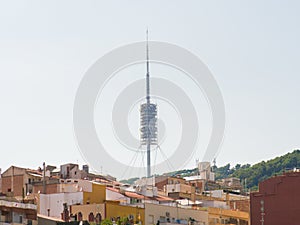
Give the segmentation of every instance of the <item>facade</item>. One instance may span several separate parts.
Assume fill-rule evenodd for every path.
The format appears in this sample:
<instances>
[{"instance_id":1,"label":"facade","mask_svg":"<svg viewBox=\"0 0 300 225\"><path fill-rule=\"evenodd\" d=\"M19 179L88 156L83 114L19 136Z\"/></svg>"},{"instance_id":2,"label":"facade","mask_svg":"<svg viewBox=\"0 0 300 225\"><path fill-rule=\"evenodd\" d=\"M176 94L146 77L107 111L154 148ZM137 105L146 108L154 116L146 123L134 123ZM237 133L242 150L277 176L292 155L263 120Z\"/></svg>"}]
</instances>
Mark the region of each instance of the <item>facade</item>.
<instances>
[{"instance_id":1,"label":"facade","mask_svg":"<svg viewBox=\"0 0 300 225\"><path fill-rule=\"evenodd\" d=\"M223 188L227 188L231 189L242 190L243 187L242 186L239 178L231 177L227 177L229 178L222 179L221 186L222 184Z\"/></svg>"},{"instance_id":2,"label":"facade","mask_svg":"<svg viewBox=\"0 0 300 225\"><path fill-rule=\"evenodd\" d=\"M42 175L40 171L22 168L14 166L12 166L6 170L1 176L1 183L2 193L7 195L16 197L23 198L28 194L32 193L33 188L32 185L33 182L42 180Z\"/></svg>"},{"instance_id":3,"label":"facade","mask_svg":"<svg viewBox=\"0 0 300 225\"><path fill-rule=\"evenodd\" d=\"M69 164L65 164L60 166L60 178L65 179L79 179L84 178L85 173L87 177L87 175L85 171L81 171L79 168L78 164L74 164L70 163Z\"/></svg>"},{"instance_id":4,"label":"facade","mask_svg":"<svg viewBox=\"0 0 300 225\"><path fill-rule=\"evenodd\" d=\"M61 214L64 209L64 203L66 203L68 207L72 205L81 204L98 204L103 203L106 199L106 189L105 185L100 184L93 182L85 180L73 180L73 182L63 183L59 184L58 188L59 192L55 193L47 194L35 194L36 196L38 207L38 213L42 215L57 218L61 218Z\"/></svg>"},{"instance_id":5,"label":"facade","mask_svg":"<svg viewBox=\"0 0 300 225\"><path fill-rule=\"evenodd\" d=\"M249 225L250 223L250 218L249 213L235 210L224 209L220 208L216 208L210 207L212 208L208 208L209 217L209 221L208 225L214 225L218 224L219 225L223 224L238 225Z\"/></svg>"},{"instance_id":6,"label":"facade","mask_svg":"<svg viewBox=\"0 0 300 225\"><path fill-rule=\"evenodd\" d=\"M83 192L73 192L71 193L65 193L45 194L41 194L39 195L38 204L39 214L51 217L57 218L61 218L61 213L62 213L64 209L63 204L67 202L67 205L79 204L83 204Z\"/></svg>"},{"instance_id":7,"label":"facade","mask_svg":"<svg viewBox=\"0 0 300 225\"><path fill-rule=\"evenodd\" d=\"M132 223L146 225L152 225L157 224L157 220L162 224L186 224L190 221L194 221L194 224L203 225L208 225L208 212L199 210L191 209L187 209L178 207L156 204L146 203L141 207L136 206L132 205L122 205L117 201L108 201L102 204L76 205L71 206L71 214L76 216L77 219L86 220L92 222L90 218L96 218L96 215L100 215L102 220L106 218L116 222L120 219L124 218L128 218Z\"/></svg>"},{"instance_id":8,"label":"facade","mask_svg":"<svg viewBox=\"0 0 300 225\"><path fill-rule=\"evenodd\" d=\"M0 167L0 195L2 192L2 178L1 180L2 176L2 171Z\"/></svg>"},{"instance_id":9,"label":"facade","mask_svg":"<svg viewBox=\"0 0 300 225\"><path fill-rule=\"evenodd\" d=\"M106 187L106 200L110 201L114 200L118 200L121 204L130 204L130 197L128 197L123 194L121 194L119 190L114 188L108 187Z\"/></svg>"},{"instance_id":10,"label":"facade","mask_svg":"<svg viewBox=\"0 0 300 225\"><path fill-rule=\"evenodd\" d=\"M62 222L63 222L63 220L50 217L45 216L40 214L37 215L38 225L57 225Z\"/></svg>"},{"instance_id":11,"label":"facade","mask_svg":"<svg viewBox=\"0 0 300 225\"><path fill-rule=\"evenodd\" d=\"M191 221L193 221L195 225L196 224L201 225L208 225L208 212L199 210L182 208L180 207L166 206L162 205L150 204L146 203L145 206L145 225L150 225L157 224L157 221L159 221L159 224L188 224L190 220Z\"/></svg>"},{"instance_id":12,"label":"facade","mask_svg":"<svg viewBox=\"0 0 300 225\"><path fill-rule=\"evenodd\" d=\"M84 220L88 221L91 217L95 218L99 216L100 220L100 221L104 219L106 215L105 214L105 204L103 203L99 204L92 204L76 205L72 205L70 208L70 212L73 217L77 218L78 221L83 220Z\"/></svg>"},{"instance_id":13,"label":"facade","mask_svg":"<svg viewBox=\"0 0 300 225\"><path fill-rule=\"evenodd\" d=\"M0 200L0 224L4 224L7 225L11 224L18 225L27 224L36 225L37 223L37 210L36 205L30 204L26 204L13 201L4 200Z\"/></svg>"},{"instance_id":14,"label":"facade","mask_svg":"<svg viewBox=\"0 0 300 225\"><path fill-rule=\"evenodd\" d=\"M252 225L262 225L260 224L269 225L294 225L299 223L300 219L300 172L289 172L282 175L273 177L268 179L264 181L259 184L259 191L250 194L250 200L251 222Z\"/></svg>"},{"instance_id":15,"label":"facade","mask_svg":"<svg viewBox=\"0 0 300 225\"><path fill-rule=\"evenodd\" d=\"M136 206L128 205L122 205L117 201L106 201L105 203L97 204L79 205L75 205L71 206L70 210L71 214L77 218L77 220L85 220L91 222L98 222L106 218L116 222L123 218L128 218L133 223L139 223L144 224L144 208Z\"/></svg>"},{"instance_id":16,"label":"facade","mask_svg":"<svg viewBox=\"0 0 300 225\"><path fill-rule=\"evenodd\" d=\"M211 171L211 167L210 162L199 162L198 165L198 171L199 175L201 178L202 179L208 181L208 180L211 181L215 181L215 174Z\"/></svg>"},{"instance_id":17,"label":"facade","mask_svg":"<svg viewBox=\"0 0 300 225\"><path fill-rule=\"evenodd\" d=\"M62 179L80 179L91 180L89 181L95 180L101 182L108 183L112 183L117 180L116 179L116 178L109 175L102 175L90 173L88 165L83 165L81 171L78 164L69 163L60 166L60 170L55 170L57 169L52 170L51 173L53 175L57 175Z\"/></svg>"}]
</instances>

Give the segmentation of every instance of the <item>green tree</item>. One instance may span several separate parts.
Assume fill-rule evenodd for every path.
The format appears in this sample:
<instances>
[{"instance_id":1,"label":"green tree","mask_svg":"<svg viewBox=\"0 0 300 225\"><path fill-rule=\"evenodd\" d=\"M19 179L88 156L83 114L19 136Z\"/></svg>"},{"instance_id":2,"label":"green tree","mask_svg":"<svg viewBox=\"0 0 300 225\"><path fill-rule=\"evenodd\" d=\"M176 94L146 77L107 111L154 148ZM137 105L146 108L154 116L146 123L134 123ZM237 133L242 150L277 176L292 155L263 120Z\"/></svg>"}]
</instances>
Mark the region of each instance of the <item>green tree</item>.
<instances>
[{"instance_id":1,"label":"green tree","mask_svg":"<svg viewBox=\"0 0 300 225\"><path fill-rule=\"evenodd\" d=\"M113 225L112 221L109 219L105 219L101 221L101 225Z\"/></svg>"}]
</instances>

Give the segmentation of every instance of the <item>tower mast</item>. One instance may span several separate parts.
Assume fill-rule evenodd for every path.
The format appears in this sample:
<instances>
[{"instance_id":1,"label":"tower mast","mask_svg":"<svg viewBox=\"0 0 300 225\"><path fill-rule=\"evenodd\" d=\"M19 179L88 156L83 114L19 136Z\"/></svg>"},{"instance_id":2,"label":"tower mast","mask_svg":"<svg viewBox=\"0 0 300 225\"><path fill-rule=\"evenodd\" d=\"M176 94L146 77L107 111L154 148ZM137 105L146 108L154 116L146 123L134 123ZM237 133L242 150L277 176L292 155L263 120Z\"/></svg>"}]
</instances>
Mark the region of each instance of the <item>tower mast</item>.
<instances>
[{"instance_id":1,"label":"tower mast","mask_svg":"<svg viewBox=\"0 0 300 225\"><path fill-rule=\"evenodd\" d=\"M147 34L146 49L146 102L141 105L140 108L140 133L141 145L146 146L147 160L147 177L151 177L151 145L157 145L157 105L152 103L151 104L150 93L150 73L149 50L148 35L148 31L147 29L146 36Z\"/></svg>"},{"instance_id":2,"label":"tower mast","mask_svg":"<svg viewBox=\"0 0 300 225\"><path fill-rule=\"evenodd\" d=\"M149 113L150 107L150 82L149 63L149 55L148 36L148 29L147 29L146 33L147 39L146 52L146 65L147 69L146 74L146 92L147 108L146 112L147 116L147 130L148 128L147 137L147 177L150 177L151 175L151 142L150 138L151 133L150 126L150 111Z\"/></svg>"}]
</instances>

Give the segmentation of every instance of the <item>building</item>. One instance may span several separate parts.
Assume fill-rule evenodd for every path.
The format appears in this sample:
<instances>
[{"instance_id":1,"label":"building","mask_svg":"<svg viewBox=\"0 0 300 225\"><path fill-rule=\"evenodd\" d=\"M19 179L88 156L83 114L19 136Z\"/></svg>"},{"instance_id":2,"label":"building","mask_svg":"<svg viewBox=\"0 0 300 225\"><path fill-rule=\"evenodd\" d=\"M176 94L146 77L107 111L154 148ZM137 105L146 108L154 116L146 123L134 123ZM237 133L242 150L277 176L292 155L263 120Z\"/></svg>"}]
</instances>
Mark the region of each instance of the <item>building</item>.
<instances>
[{"instance_id":1,"label":"building","mask_svg":"<svg viewBox=\"0 0 300 225\"><path fill-rule=\"evenodd\" d=\"M2 178L1 180L2 176L2 171L0 167L0 195L2 192Z\"/></svg>"},{"instance_id":2,"label":"building","mask_svg":"<svg viewBox=\"0 0 300 225\"><path fill-rule=\"evenodd\" d=\"M184 180L185 178L187 184L191 186L195 187L195 192L199 194L203 193L205 190L205 188L206 180L202 179L202 177L198 175L196 176L184 177Z\"/></svg>"},{"instance_id":3,"label":"building","mask_svg":"<svg viewBox=\"0 0 300 225\"><path fill-rule=\"evenodd\" d=\"M210 162L199 162L198 165L198 171L199 175L201 178L202 179L208 181L215 181L215 175L212 171L211 167Z\"/></svg>"},{"instance_id":4,"label":"building","mask_svg":"<svg viewBox=\"0 0 300 225\"><path fill-rule=\"evenodd\" d=\"M204 210L199 210L195 209L170 206L152 204L146 203L145 206L145 225L150 225L157 224L158 220L160 225L169 224L192 224L189 222L193 222L193 224L202 225L208 225L208 212Z\"/></svg>"},{"instance_id":5,"label":"building","mask_svg":"<svg viewBox=\"0 0 300 225\"><path fill-rule=\"evenodd\" d=\"M116 222L122 219L127 218L133 223L137 224L139 223L144 224L144 208L142 207L131 205L125 205L121 204L117 201L107 201L101 204L96 204L74 205L70 207L70 214L79 220L79 221L84 220L91 222L99 222L106 218L112 221Z\"/></svg>"},{"instance_id":6,"label":"building","mask_svg":"<svg viewBox=\"0 0 300 225\"><path fill-rule=\"evenodd\" d=\"M82 179L87 176L86 170L81 170L79 169L79 165L77 164L68 163L60 166L60 178L63 179Z\"/></svg>"},{"instance_id":7,"label":"building","mask_svg":"<svg viewBox=\"0 0 300 225\"><path fill-rule=\"evenodd\" d=\"M21 199L23 198L28 194L32 193L33 187L32 188L32 183L36 181L41 181L43 176L41 171L12 166L2 173L0 181L1 183L2 193L11 196L18 197L16 198Z\"/></svg>"},{"instance_id":8,"label":"building","mask_svg":"<svg viewBox=\"0 0 300 225\"><path fill-rule=\"evenodd\" d=\"M128 218L131 222L135 224L150 225L156 224L158 220L162 224L187 224L192 220L194 224L203 225L208 225L208 212L204 210L189 209L173 206L162 205L158 204L146 203L141 206L127 205L123 205L116 201L107 201L103 204L75 205L71 206L71 214L75 216L78 220L86 220L90 222L94 222L96 217L103 219L106 218L116 222L123 218Z\"/></svg>"},{"instance_id":9,"label":"building","mask_svg":"<svg viewBox=\"0 0 300 225\"><path fill-rule=\"evenodd\" d=\"M105 185L100 184L93 182L85 180L70 180L72 181L65 184L59 184L59 192L55 193L47 194L43 194L39 193L35 194L37 200L38 208L38 213L45 216L57 218L61 218L61 213L63 212L65 202L68 207L72 205L81 204L98 204L103 203L106 199L106 189Z\"/></svg>"},{"instance_id":10,"label":"building","mask_svg":"<svg viewBox=\"0 0 300 225\"><path fill-rule=\"evenodd\" d=\"M222 179L222 180L220 184L223 188L228 189L242 190L243 188L242 186L239 178L231 177L226 178Z\"/></svg>"},{"instance_id":11,"label":"building","mask_svg":"<svg viewBox=\"0 0 300 225\"><path fill-rule=\"evenodd\" d=\"M298 169L293 172L287 172L282 175L273 177L259 183L259 191L250 194L250 202L251 224L254 225L262 225L260 224L269 225L292 225L299 224L300 218L300 173Z\"/></svg>"},{"instance_id":12,"label":"building","mask_svg":"<svg viewBox=\"0 0 300 225\"><path fill-rule=\"evenodd\" d=\"M218 224L219 225L223 224L238 225L249 225L250 223L249 217L249 213L235 210L233 210L218 208L210 207L209 209L208 207L209 219L209 225L214 225Z\"/></svg>"},{"instance_id":13,"label":"building","mask_svg":"<svg viewBox=\"0 0 300 225\"><path fill-rule=\"evenodd\" d=\"M83 222L78 221L74 221L66 222L60 219L49 217L42 215L38 214L38 225L89 225L91 224L86 221L81 221Z\"/></svg>"},{"instance_id":14,"label":"building","mask_svg":"<svg viewBox=\"0 0 300 225\"><path fill-rule=\"evenodd\" d=\"M0 224L10 225L8 224L21 225L25 224L36 225L37 223L37 209L36 205L26 203L21 203L17 201L13 201L12 199L3 199L3 197L1 201L0 199Z\"/></svg>"},{"instance_id":15,"label":"building","mask_svg":"<svg viewBox=\"0 0 300 225\"><path fill-rule=\"evenodd\" d=\"M52 171L52 175L60 175L58 176L62 179L82 179L91 180L96 180L100 182L102 181L105 182L111 182L116 181L116 178L109 175L102 175L98 174L90 173L88 165L83 165L81 171L78 164L69 163L60 166L60 170L55 169L55 170Z\"/></svg>"}]
</instances>

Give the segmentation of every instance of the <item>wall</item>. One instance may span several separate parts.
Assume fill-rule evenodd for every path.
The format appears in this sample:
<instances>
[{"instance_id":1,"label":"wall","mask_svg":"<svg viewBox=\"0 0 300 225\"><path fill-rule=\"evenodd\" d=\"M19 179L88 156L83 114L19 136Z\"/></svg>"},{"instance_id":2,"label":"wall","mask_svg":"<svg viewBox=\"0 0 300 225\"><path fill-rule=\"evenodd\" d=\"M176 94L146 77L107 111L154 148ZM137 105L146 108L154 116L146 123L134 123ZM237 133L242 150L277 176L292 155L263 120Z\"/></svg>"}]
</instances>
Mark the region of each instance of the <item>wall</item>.
<instances>
[{"instance_id":1,"label":"wall","mask_svg":"<svg viewBox=\"0 0 300 225\"><path fill-rule=\"evenodd\" d=\"M250 217L249 213L240 211L230 210L218 208L208 208L209 218L210 224L222 223L222 224L226 223L227 224L231 222L229 221L239 221L240 225L249 225Z\"/></svg>"},{"instance_id":2,"label":"wall","mask_svg":"<svg viewBox=\"0 0 300 225\"><path fill-rule=\"evenodd\" d=\"M88 217L91 212L96 216L99 212L104 220L105 216L105 207L104 203L100 204L95 204L75 205L71 206L70 212L74 215L77 214L77 216L79 212L81 212L83 217L83 220L88 220Z\"/></svg>"},{"instance_id":3,"label":"wall","mask_svg":"<svg viewBox=\"0 0 300 225\"><path fill-rule=\"evenodd\" d=\"M189 186L191 185L181 184L167 184L166 189L167 193L179 192L184 193L195 193L195 187Z\"/></svg>"},{"instance_id":4,"label":"wall","mask_svg":"<svg viewBox=\"0 0 300 225\"><path fill-rule=\"evenodd\" d=\"M59 184L47 184L46 187L46 194L51 194L60 192L58 191L59 189ZM43 185L41 184L37 184L33 185L33 193L43 193Z\"/></svg>"},{"instance_id":5,"label":"wall","mask_svg":"<svg viewBox=\"0 0 300 225\"><path fill-rule=\"evenodd\" d=\"M82 204L83 202L83 192L76 192L74 193L66 193L46 194L40 194L40 198L38 203L39 205L39 213L43 215L48 216L48 212L47 209L50 209L50 213L49 215L50 217L61 218L61 214L63 211L63 203L67 203L68 205L69 206L75 204Z\"/></svg>"},{"instance_id":6,"label":"wall","mask_svg":"<svg viewBox=\"0 0 300 225\"><path fill-rule=\"evenodd\" d=\"M133 215L134 219L134 221L137 221L138 219L144 224L145 219L144 214L145 216L145 211L143 208L139 208L134 206L129 206L119 205L119 203L117 202L107 202L106 204L105 202L106 212L105 217L109 219L111 218L115 218L120 217L120 218L127 217L130 215Z\"/></svg>"},{"instance_id":7,"label":"wall","mask_svg":"<svg viewBox=\"0 0 300 225\"><path fill-rule=\"evenodd\" d=\"M110 189L106 189L106 200L114 200L122 202L120 203L125 203L130 204L130 198L127 197L117 192L109 190Z\"/></svg>"},{"instance_id":8,"label":"wall","mask_svg":"<svg viewBox=\"0 0 300 225\"><path fill-rule=\"evenodd\" d=\"M26 214L21 212L12 212L12 222L14 223L18 223L23 224L25 222L26 218ZM20 222L20 217L22 217L22 219Z\"/></svg>"},{"instance_id":9,"label":"wall","mask_svg":"<svg viewBox=\"0 0 300 225\"><path fill-rule=\"evenodd\" d=\"M38 223L38 225L57 225L59 221L60 222L63 222L63 220L59 219L52 218L42 215L39 214L37 219Z\"/></svg>"},{"instance_id":10,"label":"wall","mask_svg":"<svg viewBox=\"0 0 300 225\"><path fill-rule=\"evenodd\" d=\"M11 189L15 197L22 197L23 195L23 189L24 191L24 195L26 195L29 190L27 190L27 184L30 177L31 181L36 180L41 180L41 177L36 177L39 175L34 176L30 175L26 172L26 169L13 166L12 166L6 170L2 175L1 183L2 187L2 192L6 194L9 193L8 190ZM13 178L12 180L12 176L13 174ZM12 184L13 182L13 186L12 188Z\"/></svg>"},{"instance_id":11,"label":"wall","mask_svg":"<svg viewBox=\"0 0 300 225\"><path fill-rule=\"evenodd\" d=\"M38 217L38 225L57 225L57 222L49 219L43 218Z\"/></svg>"},{"instance_id":12,"label":"wall","mask_svg":"<svg viewBox=\"0 0 300 225\"><path fill-rule=\"evenodd\" d=\"M160 180L155 183L155 186L159 189L157 190L163 191L164 190L164 186L167 185L168 181L168 179L166 178L161 180Z\"/></svg>"},{"instance_id":13,"label":"wall","mask_svg":"<svg viewBox=\"0 0 300 225\"><path fill-rule=\"evenodd\" d=\"M75 179L81 179L81 172L78 165L76 164L65 164L60 166L60 170L61 178L66 179L72 178Z\"/></svg>"},{"instance_id":14,"label":"wall","mask_svg":"<svg viewBox=\"0 0 300 225\"><path fill-rule=\"evenodd\" d=\"M234 210L238 210L246 212L248 212L249 214L250 210L250 200L234 200L230 201L230 208Z\"/></svg>"},{"instance_id":15,"label":"wall","mask_svg":"<svg viewBox=\"0 0 300 225\"><path fill-rule=\"evenodd\" d=\"M83 203L86 204L95 204L104 203L106 196L106 189L105 185L103 185L95 183L91 183L92 185L92 192L83 192Z\"/></svg>"},{"instance_id":16,"label":"wall","mask_svg":"<svg viewBox=\"0 0 300 225\"><path fill-rule=\"evenodd\" d=\"M73 182L75 181L70 180L69 184L67 179L66 181L65 179L66 183L60 183L58 186L58 191L61 192L74 192L83 191L78 182Z\"/></svg>"},{"instance_id":17,"label":"wall","mask_svg":"<svg viewBox=\"0 0 300 225\"><path fill-rule=\"evenodd\" d=\"M270 178L264 181L259 184L259 192L251 193L250 198L251 224L254 225L260 225L262 216L261 208L264 207L264 216L265 225L292 225L299 224L300 218L300 176L300 172L292 172L279 176Z\"/></svg>"},{"instance_id":18,"label":"wall","mask_svg":"<svg viewBox=\"0 0 300 225\"><path fill-rule=\"evenodd\" d=\"M207 200L199 200L202 202L202 206L205 207L209 207L220 208L227 209L231 208L226 204L227 203L223 201Z\"/></svg>"},{"instance_id":19,"label":"wall","mask_svg":"<svg viewBox=\"0 0 300 225\"><path fill-rule=\"evenodd\" d=\"M190 217L196 220L201 222L201 225L208 224L208 212L204 211L190 209L186 209L177 207L158 205L152 204L147 204L146 202L145 207L145 220L146 218L145 224L148 225L152 224L152 222L156 224L156 223L160 218L161 217L165 217L166 220L167 218L167 214L169 214L169 216L171 223L172 221L174 222L178 219L184 220L188 220Z\"/></svg>"},{"instance_id":20,"label":"wall","mask_svg":"<svg viewBox=\"0 0 300 225\"><path fill-rule=\"evenodd\" d=\"M25 192L25 187L23 181L24 180L23 175L17 175L13 177L13 190L10 191L13 192L14 196L22 196L23 192L23 187ZM10 177L2 177L2 189L5 194L9 193L9 191L7 190L11 189L12 185L12 178Z\"/></svg>"}]
</instances>

